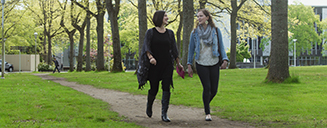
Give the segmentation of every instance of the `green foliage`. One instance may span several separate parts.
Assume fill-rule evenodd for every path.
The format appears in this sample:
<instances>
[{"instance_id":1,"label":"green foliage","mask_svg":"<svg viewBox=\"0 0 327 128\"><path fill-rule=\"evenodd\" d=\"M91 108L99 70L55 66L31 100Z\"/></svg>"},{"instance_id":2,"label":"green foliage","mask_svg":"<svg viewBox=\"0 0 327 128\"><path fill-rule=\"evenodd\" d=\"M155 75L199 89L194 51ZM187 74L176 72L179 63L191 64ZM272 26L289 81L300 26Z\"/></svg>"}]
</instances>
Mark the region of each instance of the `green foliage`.
<instances>
[{"instance_id":1,"label":"green foliage","mask_svg":"<svg viewBox=\"0 0 327 128\"><path fill-rule=\"evenodd\" d=\"M249 59L247 58L251 58L251 54L249 50L249 45L247 45L247 44L243 39L240 44L237 44L236 49L236 62L243 62L243 59L245 58ZM228 58L230 58L230 50L228 50L227 53Z\"/></svg>"},{"instance_id":2,"label":"green foliage","mask_svg":"<svg viewBox=\"0 0 327 128\"><path fill-rule=\"evenodd\" d=\"M322 56L327 56L327 43L326 43L324 44L323 45Z\"/></svg>"},{"instance_id":3,"label":"green foliage","mask_svg":"<svg viewBox=\"0 0 327 128\"><path fill-rule=\"evenodd\" d=\"M119 14L120 14L119 23L121 24L120 29L120 39L121 43L123 46L121 49L122 58L125 58L126 54L130 53L138 53L139 47L139 31L138 16L137 18L138 13L137 8L133 8L129 7L131 6L130 4L122 3L121 6L122 6ZM134 54L134 58L139 59L138 54Z\"/></svg>"},{"instance_id":4,"label":"green foliage","mask_svg":"<svg viewBox=\"0 0 327 128\"><path fill-rule=\"evenodd\" d=\"M53 70L53 66L52 65L48 65L47 63L42 62L40 63L39 63L38 67L38 71L52 71Z\"/></svg>"},{"instance_id":5,"label":"green foliage","mask_svg":"<svg viewBox=\"0 0 327 128\"><path fill-rule=\"evenodd\" d=\"M126 118L119 116L117 112L110 111L111 106L107 103L75 90L47 80L43 80L40 78L29 73L12 73L6 75L6 79L1 79L0 94L0 109L1 116L0 125L1 128L13 128L18 127L35 128L39 127L52 128L67 128L71 127L90 128L100 128L111 127L116 128L121 127L134 128L141 127L132 123L128 123L121 120L126 120Z\"/></svg>"},{"instance_id":6,"label":"green foliage","mask_svg":"<svg viewBox=\"0 0 327 128\"><path fill-rule=\"evenodd\" d=\"M6 53L7 54L19 54L20 51L18 50L11 50Z\"/></svg>"},{"instance_id":7,"label":"green foliage","mask_svg":"<svg viewBox=\"0 0 327 128\"><path fill-rule=\"evenodd\" d=\"M272 39L269 38L265 38L261 39L261 42L259 46L262 50L263 52L265 49L265 47L269 45L269 41Z\"/></svg>"},{"instance_id":8,"label":"green foliage","mask_svg":"<svg viewBox=\"0 0 327 128\"><path fill-rule=\"evenodd\" d=\"M292 76L288 78L282 83L290 84L295 83L300 83L299 76Z\"/></svg>"},{"instance_id":9,"label":"green foliage","mask_svg":"<svg viewBox=\"0 0 327 128\"><path fill-rule=\"evenodd\" d=\"M314 24L320 24L319 15L316 15L313 8L310 6L306 6L301 3L295 2L295 5L289 5L288 17L289 31L293 34L291 38L289 40L289 49L293 49L294 44L293 39L297 39L296 44L296 55L300 55L301 52L303 52L307 51L307 49L312 49L312 42L321 42L321 38L315 30L315 28ZM308 50L308 55L309 54L311 54L311 50Z\"/></svg>"}]
</instances>

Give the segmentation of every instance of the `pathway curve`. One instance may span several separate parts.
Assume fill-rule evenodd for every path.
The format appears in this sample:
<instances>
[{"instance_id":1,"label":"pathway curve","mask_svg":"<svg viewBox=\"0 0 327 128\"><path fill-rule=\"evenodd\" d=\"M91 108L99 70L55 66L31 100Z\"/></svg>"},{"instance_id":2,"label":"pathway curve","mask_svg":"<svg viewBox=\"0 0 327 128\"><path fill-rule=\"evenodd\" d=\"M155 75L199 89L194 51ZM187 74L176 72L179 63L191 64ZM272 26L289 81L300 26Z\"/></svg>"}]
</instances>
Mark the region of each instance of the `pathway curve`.
<instances>
[{"instance_id":1,"label":"pathway curve","mask_svg":"<svg viewBox=\"0 0 327 128\"><path fill-rule=\"evenodd\" d=\"M33 74L46 80L50 80L60 84L64 86L70 87L78 91L82 92L91 96L95 98L100 99L110 104L111 110L117 112L122 116L127 117L127 122L134 122L139 125L151 128L162 128L166 127L173 128L187 127L198 128L235 128L253 128L249 124L240 122L232 121L225 119L221 119L215 116L212 116L213 121L208 122L204 120L205 115L204 114L203 109L198 108L194 108L183 106L169 105L168 115L171 120L172 121L168 123L161 121L161 104L160 100L156 99L153 106L153 114L152 118L148 118L145 113L146 105L146 96L142 95L133 95L129 93L117 91L106 89L101 89L88 85L82 85L75 82L68 82L63 78L59 78L45 74Z\"/></svg>"}]
</instances>

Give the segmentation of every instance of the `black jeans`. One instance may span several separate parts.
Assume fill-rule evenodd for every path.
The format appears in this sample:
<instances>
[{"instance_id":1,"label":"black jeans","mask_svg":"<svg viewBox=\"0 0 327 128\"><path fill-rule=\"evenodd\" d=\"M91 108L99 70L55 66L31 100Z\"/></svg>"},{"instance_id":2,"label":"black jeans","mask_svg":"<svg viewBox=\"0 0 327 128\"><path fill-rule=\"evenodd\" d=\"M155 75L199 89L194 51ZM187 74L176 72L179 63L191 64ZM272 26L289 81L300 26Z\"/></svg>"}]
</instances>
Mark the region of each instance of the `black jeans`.
<instances>
[{"instance_id":1,"label":"black jeans","mask_svg":"<svg viewBox=\"0 0 327 128\"><path fill-rule=\"evenodd\" d=\"M55 66L55 69L53 71L54 74L56 70L57 69L60 74L60 71L58 67L59 66Z\"/></svg>"},{"instance_id":2,"label":"black jeans","mask_svg":"<svg viewBox=\"0 0 327 128\"><path fill-rule=\"evenodd\" d=\"M197 72L202 84L203 88L203 92L202 96L204 105L205 113L206 114L210 114L210 103L217 93L218 89L219 75L220 69L218 64L211 66L205 66L197 64L196 65Z\"/></svg>"}]
</instances>

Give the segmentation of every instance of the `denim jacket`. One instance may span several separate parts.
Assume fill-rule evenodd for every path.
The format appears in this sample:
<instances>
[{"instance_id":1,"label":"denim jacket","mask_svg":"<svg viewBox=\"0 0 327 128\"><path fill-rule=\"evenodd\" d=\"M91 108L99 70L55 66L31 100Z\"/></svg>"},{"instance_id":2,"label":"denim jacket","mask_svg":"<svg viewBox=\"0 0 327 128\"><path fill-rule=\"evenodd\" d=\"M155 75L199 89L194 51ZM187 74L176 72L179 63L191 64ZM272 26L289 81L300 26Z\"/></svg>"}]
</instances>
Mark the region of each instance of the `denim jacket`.
<instances>
[{"instance_id":1,"label":"denim jacket","mask_svg":"<svg viewBox=\"0 0 327 128\"><path fill-rule=\"evenodd\" d=\"M196 53L195 58L195 60L198 60L200 51L200 39L196 30L193 30L190 36L190 41L189 45L188 54L187 64L193 65L192 64L193 60L194 52ZM225 60L229 61L229 60L225 51L223 41L222 42L222 37L221 32L219 28L217 28L218 30L218 34L219 38L218 40L217 38L217 34L216 30L217 29L212 29L213 44L212 49L213 56L217 57L221 56L220 55L218 51L218 47L220 50L222 55L222 59ZM217 41L219 40L219 47L217 46L218 42ZM223 60L218 60L221 61Z\"/></svg>"}]
</instances>

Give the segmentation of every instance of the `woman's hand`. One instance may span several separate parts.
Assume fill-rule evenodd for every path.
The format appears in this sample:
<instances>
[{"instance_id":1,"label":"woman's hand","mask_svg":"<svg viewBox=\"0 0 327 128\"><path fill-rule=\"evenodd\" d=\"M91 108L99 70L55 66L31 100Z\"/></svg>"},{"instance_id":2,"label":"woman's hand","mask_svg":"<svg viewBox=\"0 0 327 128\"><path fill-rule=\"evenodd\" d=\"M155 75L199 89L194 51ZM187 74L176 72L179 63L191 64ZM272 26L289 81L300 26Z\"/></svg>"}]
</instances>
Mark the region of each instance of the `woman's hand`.
<instances>
[{"instance_id":1,"label":"woman's hand","mask_svg":"<svg viewBox=\"0 0 327 128\"><path fill-rule=\"evenodd\" d=\"M151 64L156 65L156 60L153 58L151 58L150 61Z\"/></svg>"},{"instance_id":2,"label":"woman's hand","mask_svg":"<svg viewBox=\"0 0 327 128\"><path fill-rule=\"evenodd\" d=\"M226 69L227 65L228 62L225 60L224 60L221 66L221 69Z\"/></svg>"},{"instance_id":3,"label":"woman's hand","mask_svg":"<svg viewBox=\"0 0 327 128\"><path fill-rule=\"evenodd\" d=\"M193 77L193 71L191 65L188 65L188 73L191 78Z\"/></svg>"},{"instance_id":4,"label":"woman's hand","mask_svg":"<svg viewBox=\"0 0 327 128\"><path fill-rule=\"evenodd\" d=\"M178 66L178 68L180 71L184 71L184 70L183 66L179 63L175 66Z\"/></svg>"}]
</instances>

